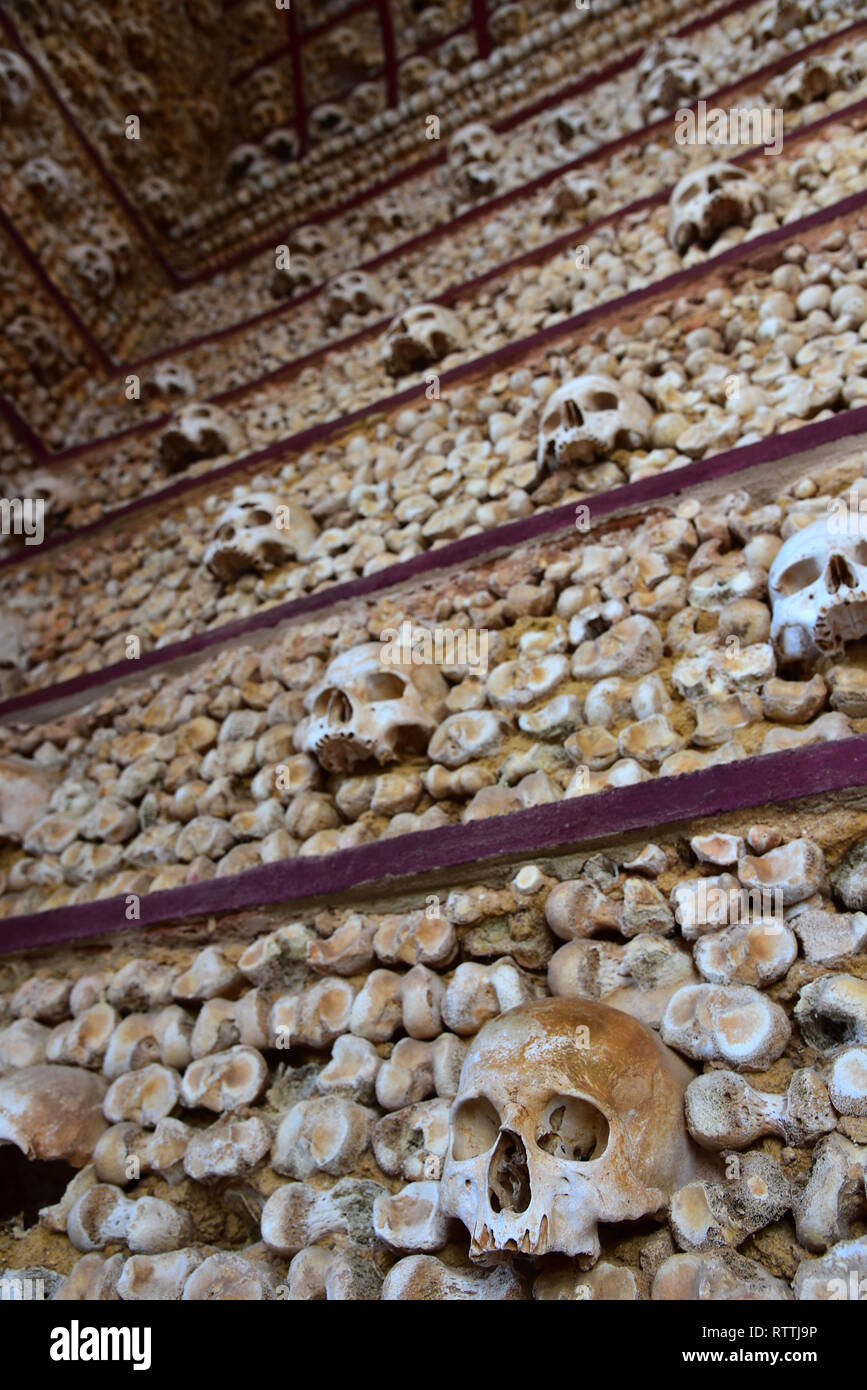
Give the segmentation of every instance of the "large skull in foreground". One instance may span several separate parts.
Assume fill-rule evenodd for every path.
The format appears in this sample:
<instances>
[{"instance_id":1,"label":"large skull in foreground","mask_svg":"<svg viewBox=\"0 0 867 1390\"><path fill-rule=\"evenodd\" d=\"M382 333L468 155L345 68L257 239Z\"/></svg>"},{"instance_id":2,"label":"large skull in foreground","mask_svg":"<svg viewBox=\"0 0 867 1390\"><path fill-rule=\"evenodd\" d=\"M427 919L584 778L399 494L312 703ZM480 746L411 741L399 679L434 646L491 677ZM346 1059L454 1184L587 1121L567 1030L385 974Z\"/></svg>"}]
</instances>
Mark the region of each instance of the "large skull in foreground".
<instances>
[{"instance_id":1,"label":"large skull in foreground","mask_svg":"<svg viewBox=\"0 0 867 1390\"><path fill-rule=\"evenodd\" d=\"M766 209L766 200L762 188L744 169L724 161L717 161L689 173L679 180L672 193L669 206L668 236L669 244L682 255L695 241L709 245L725 229L734 225L749 226L755 214Z\"/></svg>"},{"instance_id":2,"label":"large skull in foreground","mask_svg":"<svg viewBox=\"0 0 867 1390\"><path fill-rule=\"evenodd\" d=\"M479 1264L493 1264L516 1254L541 1255L557 1251L593 1263L600 1253L597 1223L639 1219L664 1207L673 1192L692 1179L703 1160L691 1144L684 1124L683 1093L693 1073L647 1026L617 1010L582 999L551 998L515 1007L484 1026L469 1049L450 1116L450 1134L441 1187L441 1210L460 1219L472 1235L470 1258Z\"/></svg>"},{"instance_id":3,"label":"large skull in foreground","mask_svg":"<svg viewBox=\"0 0 867 1390\"><path fill-rule=\"evenodd\" d=\"M283 498L270 491L260 491L249 494L234 502L220 515L214 539L205 552L204 562L215 576L223 582L230 582L243 572L254 571L261 574L272 568L278 567L297 557L304 557L318 534L318 528L308 512L297 504L286 505Z\"/></svg>"},{"instance_id":4,"label":"large skull in foreground","mask_svg":"<svg viewBox=\"0 0 867 1390\"><path fill-rule=\"evenodd\" d=\"M839 655L847 642L867 636L867 533L860 535L855 528L847 534L842 520L834 530L835 518L817 520L791 536L781 547L770 569L768 585L773 611L771 634L781 659L789 661Z\"/></svg>"},{"instance_id":5,"label":"large skull in foreground","mask_svg":"<svg viewBox=\"0 0 867 1390\"><path fill-rule=\"evenodd\" d=\"M637 391L623 387L616 379L603 373L584 375L567 382L549 397L540 423L538 457L539 465L555 460L557 464L590 463L598 459L606 459L616 448L637 448L646 445L654 416L652 408Z\"/></svg>"},{"instance_id":6,"label":"large skull in foreground","mask_svg":"<svg viewBox=\"0 0 867 1390\"><path fill-rule=\"evenodd\" d=\"M437 304L426 303L411 307L392 321L386 334L382 349L382 360L388 372L395 377L437 362L452 352L466 345L466 333L455 312Z\"/></svg>"},{"instance_id":7,"label":"large skull in foreground","mask_svg":"<svg viewBox=\"0 0 867 1390\"><path fill-rule=\"evenodd\" d=\"M311 714L296 729L295 741L299 750L314 755L327 771L344 772L373 758L381 765L398 759L404 752L421 752L443 717L448 686L439 671L432 665L386 664L382 661L383 645L375 642L360 645L338 656L329 664L322 681L307 694L304 705Z\"/></svg>"}]
</instances>

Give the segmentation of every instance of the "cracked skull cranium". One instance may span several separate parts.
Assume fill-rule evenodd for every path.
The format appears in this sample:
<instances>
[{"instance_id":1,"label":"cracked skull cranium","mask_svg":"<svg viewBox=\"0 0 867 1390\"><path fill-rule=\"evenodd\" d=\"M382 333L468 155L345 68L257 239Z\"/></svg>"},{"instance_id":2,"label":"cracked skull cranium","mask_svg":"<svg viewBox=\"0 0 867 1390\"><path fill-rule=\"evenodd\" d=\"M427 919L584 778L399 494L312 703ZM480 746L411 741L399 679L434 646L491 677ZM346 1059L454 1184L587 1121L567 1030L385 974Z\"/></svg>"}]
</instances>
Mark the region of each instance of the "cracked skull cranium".
<instances>
[{"instance_id":1,"label":"cracked skull cranium","mask_svg":"<svg viewBox=\"0 0 867 1390\"><path fill-rule=\"evenodd\" d=\"M867 533L845 532L845 519L838 524L834 517L817 521L790 536L776 556L769 572L768 587L773 612L771 635L782 661L807 660L842 654L845 643L867 636Z\"/></svg>"},{"instance_id":2,"label":"cracked skull cranium","mask_svg":"<svg viewBox=\"0 0 867 1390\"><path fill-rule=\"evenodd\" d=\"M425 303L410 307L393 320L387 331L382 348L382 360L388 372L395 377L432 364L466 345L466 334L462 324L454 312L438 304Z\"/></svg>"},{"instance_id":3,"label":"cracked skull cranium","mask_svg":"<svg viewBox=\"0 0 867 1390\"><path fill-rule=\"evenodd\" d=\"M415 665L408 661L385 664L382 644L373 642L360 645L333 658L322 679L304 699L309 715L296 730L296 747L315 757L327 771L344 772L372 758L381 765L397 760L403 753L423 751L445 712L446 682L434 665Z\"/></svg>"},{"instance_id":4,"label":"cracked skull cranium","mask_svg":"<svg viewBox=\"0 0 867 1390\"><path fill-rule=\"evenodd\" d=\"M581 999L553 998L515 1007L484 1026L468 1050L449 1120L449 1143L441 1186L441 1211L461 1220L471 1234L470 1258L478 1264L493 1264L517 1254L540 1255L556 1251L593 1263L600 1253L597 1223L635 1220L661 1209L675 1190L694 1176L699 1159L687 1135L683 1115L683 1092L693 1073L641 1022L612 1008Z\"/></svg>"},{"instance_id":5,"label":"cracked skull cranium","mask_svg":"<svg viewBox=\"0 0 867 1390\"><path fill-rule=\"evenodd\" d=\"M652 408L637 391L622 386L615 378L599 373L591 373L570 380L552 394L547 401L540 424L538 458L540 465L552 460L559 464L584 464L608 457L617 448L639 448L647 443L654 416Z\"/></svg>"},{"instance_id":6,"label":"cracked skull cranium","mask_svg":"<svg viewBox=\"0 0 867 1390\"><path fill-rule=\"evenodd\" d=\"M270 569L283 565L293 558L305 556L318 534L318 528L308 512L296 504L287 505L272 491L249 493L239 501L233 502L220 516L215 537L205 553L204 562L214 575L223 582L229 582L241 574L251 570L261 574Z\"/></svg>"},{"instance_id":7,"label":"cracked skull cranium","mask_svg":"<svg viewBox=\"0 0 867 1390\"><path fill-rule=\"evenodd\" d=\"M681 255L695 242L709 244L725 229L734 225L749 226L755 214L766 209L766 200L762 188L745 170L725 161L717 161L689 173L679 180L672 192L669 207L668 242Z\"/></svg>"}]
</instances>

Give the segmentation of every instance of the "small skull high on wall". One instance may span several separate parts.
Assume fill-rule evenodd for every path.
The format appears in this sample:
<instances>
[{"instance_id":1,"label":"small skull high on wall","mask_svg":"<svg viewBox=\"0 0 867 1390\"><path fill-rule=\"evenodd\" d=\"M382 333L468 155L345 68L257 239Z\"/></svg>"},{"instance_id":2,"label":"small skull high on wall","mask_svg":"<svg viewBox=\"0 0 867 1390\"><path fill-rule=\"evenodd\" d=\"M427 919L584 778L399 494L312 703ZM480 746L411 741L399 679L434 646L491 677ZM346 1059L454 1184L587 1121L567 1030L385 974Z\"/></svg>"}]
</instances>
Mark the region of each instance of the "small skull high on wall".
<instances>
[{"instance_id":1,"label":"small skull high on wall","mask_svg":"<svg viewBox=\"0 0 867 1390\"><path fill-rule=\"evenodd\" d=\"M409 308L393 320L387 331L382 348L382 360L388 372L395 377L432 364L466 345L466 332L454 311L437 304L423 303Z\"/></svg>"},{"instance_id":2,"label":"small skull high on wall","mask_svg":"<svg viewBox=\"0 0 867 1390\"><path fill-rule=\"evenodd\" d=\"M553 461L559 464L585 464L607 458L616 448L638 448L647 444L654 415L652 408L637 391L622 386L615 378L599 373L591 373L570 380L552 394L546 402L539 430L538 461L540 465Z\"/></svg>"},{"instance_id":3,"label":"small skull high on wall","mask_svg":"<svg viewBox=\"0 0 867 1390\"><path fill-rule=\"evenodd\" d=\"M345 772L371 759L382 765L396 760L406 752L422 752L445 713L446 682L434 665L384 664L382 644L376 642L359 645L337 656L329 665L322 680L304 698L309 715L295 730L295 747L316 757L326 771Z\"/></svg>"},{"instance_id":4,"label":"small skull high on wall","mask_svg":"<svg viewBox=\"0 0 867 1390\"><path fill-rule=\"evenodd\" d=\"M766 200L762 188L746 170L725 161L717 161L686 174L673 188L669 205L668 242L681 255L696 241L708 246L725 229L736 224L749 227L755 214L766 209Z\"/></svg>"},{"instance_id":5,"label":"small skull high on wall","mask_svg":"<svg viewBox=\"0 0 867 1390\"><path fill-rule=\"evenodd\" d=\"M471 1234L470 1259L479 1264L494 1264L520 1254L538 1256L557 1251L593 1264L600 1252L597 1223L639 1219L663 1208L674 1191L693 1178L703 1161L691 1144L684 1124L683 1093L693 1073L645 1024L617 1010L581 999L551 998L513 1008L484 1026L468 1050L451 1113L449 1143L441 1186L441 1210L461 1220Z\"/></svg>"},{"instance_id":6,"label":"small skull high on wall","mask_svg":"<svg viewBox=\"0 0 867 1390\"><path fill-rule=\"evenodd\" d=\"M309 513L297 504L285 505L285 499L270 491L260 491L248 494L225 509L219 519L214 540L204 553L204 562L215 576L226 584L248 570L263 574L269 569L278 567L297 557L304 557L318 534L318 528ZM281 506L285 512L288 525L282 525Z\"/></svg>"},{"instance_id":7,"label":"small skull high on wall","mask_svg":"<svg viewBox=\"0 0 867 1390\"><path fill-rule=\"evenodd\" d=\"M867 535L835 528L834 518L816 521L789 537L778 552L769 572L768 588L773 610L771 635L782 661L810 660L842 654L845 643L867 636Z\"/></svg>"}]
</instances>

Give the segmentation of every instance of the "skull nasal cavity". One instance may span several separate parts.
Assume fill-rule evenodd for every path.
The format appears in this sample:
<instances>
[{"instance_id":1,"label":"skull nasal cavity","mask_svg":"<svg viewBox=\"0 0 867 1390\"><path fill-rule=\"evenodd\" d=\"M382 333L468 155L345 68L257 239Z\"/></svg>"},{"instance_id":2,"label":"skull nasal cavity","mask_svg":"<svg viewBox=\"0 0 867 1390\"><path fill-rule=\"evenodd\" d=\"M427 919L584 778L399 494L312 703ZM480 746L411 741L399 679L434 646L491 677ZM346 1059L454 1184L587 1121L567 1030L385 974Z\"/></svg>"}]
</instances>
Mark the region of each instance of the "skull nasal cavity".
<instances>
[{"instance_id":1,"label":"skull nasal cavity","mask_svg":"<svg viewBox=\"0 0 867 1390\"><path fill-rule=\"evenodd\" d=\"M531 1194L526 1150L520 1136L506 1131L502 1131L489 1166L489 1201L493 1211L524 1212L530 1204Z\"/></svg>"},{"instance_id":2,"label":"skull nasal cavity","mask_svg":"<svg viewBox=\"0 0 867 1390\"><path fill-rule=\"evenodd\" d=\"M842 587L855 587L857 582L848 563L845 558L837 554L833 554L829 559L826 574L826 588L833 593Z\"/></svg>"}]
</instances>

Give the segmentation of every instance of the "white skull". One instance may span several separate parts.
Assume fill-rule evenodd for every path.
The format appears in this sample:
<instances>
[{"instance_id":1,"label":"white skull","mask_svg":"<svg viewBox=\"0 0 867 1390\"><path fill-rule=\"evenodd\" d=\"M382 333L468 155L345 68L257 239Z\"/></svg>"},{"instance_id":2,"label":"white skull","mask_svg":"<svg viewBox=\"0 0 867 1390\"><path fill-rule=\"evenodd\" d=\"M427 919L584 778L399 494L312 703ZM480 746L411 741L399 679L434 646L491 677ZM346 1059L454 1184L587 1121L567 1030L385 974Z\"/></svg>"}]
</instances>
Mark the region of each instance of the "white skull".
<instances>
[{"instance_id":1,"label":"white skull","mask_svg":"<svg viewBox=\"0 0 867 1390\"><path fill-rule=\"evenodd\" d=\"M820 17L819 7L815 0L773 0L761 11L751 27L754 46L762 47L774 39L782 38L791 28L798 28Z\"/></svg>"},{"instance_id":2,"label":"white skull","mask_svg":"<svg viewBox=\"0 0 867 1390\"><path fill-rule=\"evenodd\" d=\"M198 459L211 458L230 453L240 453L244 445L243 435L238 425L224 410L208 403L191 403L182 407L163 432L160 441L161 458L170 470L181 468Z\"/></svg>"},{"instance_id":3,"label":"white skull","mask_svg":"<svg viewBox=\"0 0 867 1390\"><path fill-rule=\"evenodd\" d=\"M48 156L38 156L26 162L19 170L19 175L25 187L39 199L50 205L61 206L68 201L70 194L70 185L67 171Z\"/></svg>"},{"instance_id":4,"label":"white skull","mask_svg":"<svg viewBox=\"0 0 867 1390\"><path fill-rule=\"evenodd\" d=\"M70 247L67 253L67 259L75 274L84 286L99 300L104 300L110 297L116 286L116 273L114 264L108 252L91 243L84 243Z\"/></svg>"},{"instance_id":5,"label":"white skull","mask_svg":"<svg viewBox=\"0 0 867 1390\"><path fill-rule=\"evenodd\" d=\"M284 564L295 557L304 557L318 534L318 528L308 512L296 504L289 504L269 490L248 494L225 509L219 518L215 538L204 554L204 562L216 577L227 583L242 573L252 570L261 573Z\"/></svg>"},{"instance_id":6,"label":"white skull","mask_svg":"<svg viewBox=\"0 0 867 1390\"><path fill-rule=\"evenodd\" d=\"M407 752L424 752L430 737L445 713L446 681L433 665L387 664L382 660L384 647L376 642L363 644L337 656L329 665L322 680L304 697L309 716L297 727L295 739L297 749L315 756L327 771L344 772L371 759L382 765L396 760Z\"/></svg>"},{"instance_id":7,"label":"white skull","mask_svg":"<svg viewBox=\"0 0 867 1390\"><path fill-rule=\"evenodd\" d=\"M315 224L303 224L292 231L287 239L290 250L293 256L296 252L305 255L318 255L329 248L330 242L322 228Z\"/></svg>"},{"instance_id":8,"label":"white skull","mask_svg":"<svg viewBox=\"0 0 867 1390\"><path fill-rule=\"evenodd\" d=\"M363 315L374 309L381 309L383 305L381 289L375 279L363 271L349 271L333 279L328 285L326 295L326 314L330 322L337 324L348 313Z\"/></svg>"},{"instance_id":9,"label":"white skull","mask_svg":"<svg viewBox=\"0 0 867 1390\"><path fill-rule=\"evenodd\" d=\"M259 147L251 144L242 144L233 149L228 158L225 175L226 183L230 185L249 179L255 179L268 172L268 164L267 159Z\"/></svg>"},{"instance_id":10,"label":"white skull","mask_svg":"<svg viewBox=\"0 0 867 1390\"><path fill-rule=\"evenodd\" d=\"M665 38L648 46L636 70L636 88L645 120L672 111L685 98L691 98L701 92L705 74L698 57L677 39Z\"/></svg>"},{"instance_id":11,"label":"white skull","mask_svg":"<svg viewBox=\"0 0 867 1390\"><path fill-rule=\"evenodd\" d=\"M557 464L588 463L607 458L616 448L636 448L646 445L654 416L652 408L637 391L622 386L615 378L597 372L571 379L552 394L546 403L540 426L538 460L540 465L553 459Z\"/></svg>"},{"instance_id":12,"label":"white skull","mask_svg":"<svg viewBox=\"0 0 867 1390\"><path fill-rule=\"evenodd\" d=\"M297 159L299 152L299 143L297 133L290 127L277 125L277 128L271 130L264 140L263 145L269 156L281 163L288 163Z\"/></svg>"},{"instance_id":13,"label":"white skull","mask_svg":"<svg viewBox=\"0 0 867 1390\"><path fill-rule=\"evenodd\" d=\"M542 220L548 222L555 222L566 214L585 209L593 202L599 203L603 191L602 186L595 177L574 172L562 177L554 186L542 210Z\"/></svg>"},{"instance_id":14,"label":"white skull","mask_svg":"<svg viewBox=\"0 0 867 1390\"><path fill-rule=\"evenodd\" d=\"M392 376L398 376L434 363L466 345L466 333L456 313L438 304L425 303L411 307L395 318L387 330L382 349L382 359L387 370Z\"/></svg>"},{"instance_id":15,"label":"white skull","mask_svg":"<svg viewBox=\"0 0 867 1390\"><path fill-rule=\"evenodd\" d=\"M288 266L275 266L271 282L271 293L276 298L290 297L315 285L319 278L314 262L307 255L290 253Z\"/></svg>"},{"instance_id":16,"label":"white skull","mask_svg":"<svg viewBox=\"0 0 867 1390\"><path fill-rule=\"evenodd\" d=\"M170 181L162 177L153 177L143 181L138 189L141 205L149 218L159 230L166 231L171 227L177 217L177 190Z\"/></svg>"},{"instance_id":17,"label":"white skull","mask_svg":"<svg viewBox=\"0 0 867 1390\"><path fill-rule=\"evenodd\" d=\"M821 52L799 63L779 79L775 87L779 101L787 109L827 98L832 92L850 87L855 80L855 69L843 58Z\"/></svg>"},{"instance_id":18,"label":"white skull","mask_svg":"<svg viewBox=\"0 0 867 1390\"><path fill-rule=\"evenodd\" d=\"M705 245L710 243L725 229L733 225L749 226L755 214L766 209L766 200L762 187L743 169L725 161L718 161L692 171L679 180L672 192L669 206L668 243L681 254L697 241Z\"/></svg>"},{"instance_id":19,"label":"white skull","mask_svg":"<svg viewBox=\"0 0 867 1390\"><path fill-rule=\"evenodd\" d=\"M353 130L353 124L347 110L335 103L324 103L316 106L309 119L309 130L312 138L318 141L326 138L348 133Z\"/></svg>"},{"instance_id":20,"label":"white skull","mask_svg":"<svg viewBox=\"0 0 867 1390\"><path fill-rule=\"evenodd\" d=\"M771 633L782 661L806 660L841 654L845 643L867 636L867 535L845 534L842 525L830 518L817 521L790 536L776 556L769 572L768 588L773 610Z\"/></svg>"},{"instance_id":21,"label":"white skull","mask_svg":"<svg viewBox=\"0 0 867 1390\"><path fill-rule=\"evenodd\" d=\"M441 1183L440 1210L461 1220L471 1234L470 1258L478 1264L493 1264L521 1254L538 1256L557 1251L592 1264L600 1253L597 1223L635 1220L661 1209L675 1190L694 1176L699 1161L685 1130L682 1095L693 1073L641 1022L612 1008L581 999L553 998L517 1006L485 1025L469 1048L450 1115L449 1142Z\"/></svg>"},{"instance_id":22,"label":"white skull","mask_svg":"<svg viewBox=\"0 0 867 1390\"><path fill-rule=\"evenodd\" d=\"M451 139L449 149L450 163L453 169L460 169L470 163L478 161L494 163L499 159L501 151L501 143L498 137L490 127L481 122L473 122L459 129Z\"/></svg>"},{"instance_id":23,"label":"white skull","mask_svg":"<svg viewBox=\"0 0 867 1390\"><path fill-rule=\"evenodd\" d=\"M30 67L22 57L13 51L0 49L0 120L12 121L18 118L32 99L35 83Z\"/></svg>"},{"instance_id":24,"label":"white skull","mask_svg":"<svg viewBox=\"0 0 867 1390\"><path fill-rule=\"evenodd\" d=\"M157 364L149 380L143 384L143 393L147 399L166 396L175 397L191 396L195 391L195 381L189 369L179 362L168 361Z\"/></svg>"}]
</instances>

